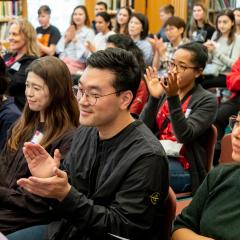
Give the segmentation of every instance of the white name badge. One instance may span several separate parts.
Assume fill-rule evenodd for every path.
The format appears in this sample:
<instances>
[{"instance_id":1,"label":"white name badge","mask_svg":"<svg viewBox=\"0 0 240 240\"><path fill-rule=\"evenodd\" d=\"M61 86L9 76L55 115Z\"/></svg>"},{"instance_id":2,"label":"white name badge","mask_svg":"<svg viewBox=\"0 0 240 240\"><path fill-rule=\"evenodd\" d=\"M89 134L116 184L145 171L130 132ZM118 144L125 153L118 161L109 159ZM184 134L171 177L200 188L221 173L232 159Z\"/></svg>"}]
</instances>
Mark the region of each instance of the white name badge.
<instances>
[{"instance_id":1,"label":"white name badge","mask_svg":"<svg viewBox=\"0 0 240 240\"><path fill-rule=\"evenodd\" d=\"M34 135L30 142L33 143L40 143L40 141L41 141L43 137L43 133L37 130L36 130Z\"/></svg>"},{"instance_id":2,"label":"white name badge","mask_svg":"<svg viewBox=\"0 0 240 240\"><path fill-rule=\"evenodd\" d=\"M18 62L16 62L11 66L11 70L12 69L16 71L20 71L19 70L21 66L22 65Z\"/></svg>"}]
</instances>

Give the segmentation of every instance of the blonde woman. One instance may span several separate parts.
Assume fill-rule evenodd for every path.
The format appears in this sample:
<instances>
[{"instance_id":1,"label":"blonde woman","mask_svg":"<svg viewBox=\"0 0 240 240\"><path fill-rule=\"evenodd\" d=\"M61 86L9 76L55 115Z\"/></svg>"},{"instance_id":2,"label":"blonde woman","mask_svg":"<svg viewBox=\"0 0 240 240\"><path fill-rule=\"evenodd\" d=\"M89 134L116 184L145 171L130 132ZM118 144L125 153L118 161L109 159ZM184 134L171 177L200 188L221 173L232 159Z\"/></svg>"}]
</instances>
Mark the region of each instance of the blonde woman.
<instances>
[{"instance_id":1,"label":"blonde woman","mask_svg":"<svg viewBox=\"0 0 240 240\"><path fill-rule=\"evenodd\" d=\"M11 82L9 88L9 94L15 98L15 102L19 109L22 110L24 106L25 102L25 82L26 78L25 71L29 64L39 56L39 53L37 43L36 33L34 28L30 22L26 20L15 20L10 24L9 35L9 52L3 56Z\"/></svg>"}]
</instances>

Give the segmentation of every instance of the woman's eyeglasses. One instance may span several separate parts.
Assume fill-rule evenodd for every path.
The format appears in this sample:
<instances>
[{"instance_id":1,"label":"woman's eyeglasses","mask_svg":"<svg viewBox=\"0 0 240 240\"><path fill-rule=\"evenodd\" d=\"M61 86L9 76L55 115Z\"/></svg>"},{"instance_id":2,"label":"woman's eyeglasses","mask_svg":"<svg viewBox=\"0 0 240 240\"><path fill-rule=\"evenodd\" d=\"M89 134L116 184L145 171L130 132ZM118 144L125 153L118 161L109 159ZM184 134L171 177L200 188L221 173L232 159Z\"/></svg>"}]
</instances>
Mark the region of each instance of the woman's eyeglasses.
<instances>
[{"instance_id":1,"label":"woman's eyeglasses","mask_svg":"<svg viewBox=\"0 0 240 240\"><path fill-rule=\"evenodd\" d=\"M172 61L167 61L167 65L169 69L176 69L177 72L182 73L186 71L188 69L197 69L200 67L192 66L183 65L179 65L175 63L173 62L175 61L170 60Z\"/></svg>"}]
</instances>

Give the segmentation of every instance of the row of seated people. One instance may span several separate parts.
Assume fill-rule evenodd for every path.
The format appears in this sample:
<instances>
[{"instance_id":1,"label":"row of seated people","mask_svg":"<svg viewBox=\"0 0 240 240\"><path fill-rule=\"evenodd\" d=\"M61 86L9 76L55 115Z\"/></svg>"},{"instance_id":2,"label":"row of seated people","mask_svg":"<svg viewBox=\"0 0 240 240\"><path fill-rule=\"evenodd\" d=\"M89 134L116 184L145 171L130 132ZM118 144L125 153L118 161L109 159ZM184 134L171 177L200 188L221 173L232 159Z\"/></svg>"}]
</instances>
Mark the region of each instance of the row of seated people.
<instances>
[{"instance_id":1,"label":"row of seated people","mask_svg":"<svg viewBox=\"0 0 240 240\"><path fill-rule=\"evenodd\" d=\"M188 166L185 170L195 167L197 161L191 160L187 155L191 152L187 149L189 141L191 141L192 146L197 143L198 138L186 138L186 144L184 141L184 136L191 137L194 132L198 136L204 134L205 130L209 127L214 120L216 109L216 100L212 94L202 89L200 85L197 84L196 79L201 75L201 71L204 69L207 59L207 51L201 44L195 43L189 43L180 47L176 52L173 59L169 64L172 71L167 80L163 78L162 81L159 81L157 72L150 68L147 71L145 78L152 98L148 102L141 118L147 122L149 121L146 117L146 113L150 110L158 109L158 100L159 98L162 102L166 95L167 99L158 113L166 118L162 118L162 125L167 125L157 134L165 136L172 134L173 135L172 127L179 135L175 136L176 139L180 138L185 145L184 153L182 155L183 159L179 159L182 166ZM41 123L47 122L48 119L45 112L41 107L48 109L49 92L53 93L53 90L50 91L42 81L47 76L51 73L45 74L40 73L44 70L50 72L52 71L51 66L55 64L56 59L51 60L53 63L47 62L45 64L46 59L42 58L33 62L32 67L36 66L36 70L29 69L26 85L26 94L28 98L26 113L27 113L27 106L34 112L39 112L39 119L39 124L34 125L36 131L33 137L32 131L26 132L24 137L29 140L32 138L32 142L40 142L44 147L44 137L51 137L53 133L45 134L47 133L41 134L43 127ZM6 154L3 160L3 165L6 168L1 175L6 177L6 173L11 173L10 168L13 167L15 178L13 179L5 179L6 184L16 188L16 181L20 178L22 173L16 174L16 168L9 163L11 154ZM11 146L9 150L6 145L5 151L12 151L12 149L19 151L20 158L24 158L21 152L22 150L16 142L20 141L21 136L17 134L21 126L16 125L12 130L14 134L8 142ZM199 185L203 178L200 174L206 175L206 169L203 167L201 171L198 172L199 175L187 177L192 180L198 176L197 183L192 184L192 190ZM56 81L59 81L60 76L70 76L65 67L65 72L59 70L64 67L61 62L58 62L59 66L56 72L61 75L56 77L52 76L50 77ZM66 88L68 94L63 94L55 98L57 103L62 102L61 98L67 97L71 91L72 96L71 99L75 99L71 87ZM93 101L91 104L95 105L101 94L87 93L88 100ZM179 119L182 124L182 131L178 130L179 123L174 126L174 116ZM16 204L14 200L11 202L8 194L5 200L6 206L10 206ZM187 101L185 109L181 110L180 100L185 99ZM39 97L43 102L39 103L33 98L34 94L39 95L37 94L41 93ZM198 116L211 116L211 120L208 122ZM206 96L203 101L198 100L197 96L199 91L202 96ZM171 160L177 162L178 158L174 158L169 161L170 169L170 177L171 175L171 165L174 166L171 162ZM28 173L25 175L29 175L29 171L24 161L25 168L20 166L19 170L24 169ZM87 94L80 89L78 96L84 96ZM18 183L23 186L28 183L23 180ZM26 199L22 203L18 201L19 207L24 206ZM30 158L35 151L33 151L29 156L26 152L26 158ZM168 117L170 113L169 121L164 124L163 123ZM28 113L29 120L35 119ZM55 152L56 158L59 158L59 152ZM90 113L84 110L83 116ZM209 109L206 104L207 103L213 108ZM26 187L27 190L33 191L33 189ZM56 95L60 94L55 89ZM184 186L189 185L189 184L184 182ZM162 136L162 140L166 140L166 138ZM200 125L203 121L202 130ZM75 121L75 128L78 121ZM44 63L42 67L39 63ZM51 69L47 70L47 65ZM52 87L56 88L56 83ZM28 125L28 120L24 123ZM198 129L201 133L196 133ZM54 111L57 117L57 111ZM170 125L170 119L173 126ZM13 190L13 196L16 194ZM174 136L170 136L173 140ZM62 141L66 143L70 141ZM18 193L22 191L18 189ZM48 176L49 173L44 173ZM27 219L25 222L27 226ZM56 103L53 105L56 107ZM54 122L60 122L58 120ZM72 127L68 127L70 130ZM202 141L199 141L200 145ZM194 151L194 148L190 149Z\"/></svg>"}]
</instances>

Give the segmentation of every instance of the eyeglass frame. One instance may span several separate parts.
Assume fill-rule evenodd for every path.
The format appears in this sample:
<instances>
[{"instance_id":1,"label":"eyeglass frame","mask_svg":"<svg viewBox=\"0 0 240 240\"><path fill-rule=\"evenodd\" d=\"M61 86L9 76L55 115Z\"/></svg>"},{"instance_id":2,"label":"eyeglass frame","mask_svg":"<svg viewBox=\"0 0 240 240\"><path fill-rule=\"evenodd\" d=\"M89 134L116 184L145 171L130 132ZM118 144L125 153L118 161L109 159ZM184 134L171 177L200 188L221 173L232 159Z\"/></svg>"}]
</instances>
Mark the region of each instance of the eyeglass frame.
<instances>
[{"instance_id":1,"label":"eyeglass frame","mask_svg":"<svg viewBox=\"0 0 240 240\"><path fill-rule=\"evenodd\" d=\"M174 69L172 68L176 68L177 70L177 72L182 73L186 71L188 69L198 69L201 67L193 66L182 66L176 64L176 62L175 64L173 60L168 60L170 61L166 61L168 67ZM179 71L179 68L181 68L184 70ZM169 66L172 64L174 66Z\"/></svg>"},{"instance_id":2,"label":"eyeglass frame","mask_svg":"<svg viewBox=\"0 0 240 240\"><path fill-rule=\"evenodd\" d=\"M234 129L236 122L239 127L240 125L240 120L237 120L237 116L235 115L233 115L229 117L229 126L232 131L233 129L233 127Z\"/></svg>"},{"instance_id":3,"label":"eyeglass frame","mask_svg":"<svg viewBox=\"0 0 240 240\"><path fill-rule=\"evenodd\" d=\"M125 90L121 90L117 91L107 94L104 95L96 94L87 93L85 89L84 91L80 89L78 89L77 96L76 95L78 103L84 95L91 106L95 106L97 102L98 99L103 97L111 95L120 93L121 92ZM89 101L89 97L91 97L95 98L95 103L93 104ZM78 96L80 91L82 96L80 97Z\"/></svg>"}]
</instances>

